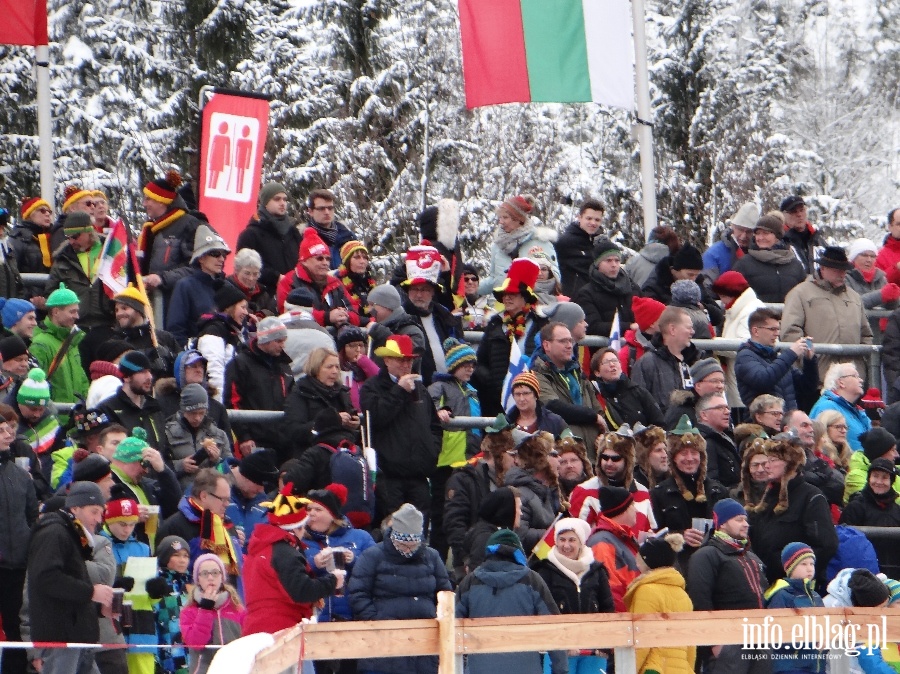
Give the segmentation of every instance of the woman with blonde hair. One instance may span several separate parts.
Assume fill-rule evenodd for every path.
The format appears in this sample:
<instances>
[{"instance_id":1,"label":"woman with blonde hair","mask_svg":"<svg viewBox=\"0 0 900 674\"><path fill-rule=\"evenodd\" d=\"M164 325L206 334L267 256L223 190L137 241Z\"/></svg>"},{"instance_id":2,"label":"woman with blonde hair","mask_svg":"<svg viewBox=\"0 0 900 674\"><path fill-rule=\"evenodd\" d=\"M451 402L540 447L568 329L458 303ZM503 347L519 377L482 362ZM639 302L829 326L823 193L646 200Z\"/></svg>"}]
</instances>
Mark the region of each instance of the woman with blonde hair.
<instances>
[{"instance_id":1,"label":"woman with blonde hair","mask_svg":"<svg viewBox=\"0 0 900 674\"><path fill-rule=\"evenodd\" d=\"M509 469L504 478L505 486L513 486L519 489L522 502L522 513L520 525L516 532L522 541L526 554L530 553L532 549L543 536L545 531L553 524L557 514L568 507L568 503L561 503L558 478L558 461L552 460L551 454L557 454L552 434L540 432L531 435L514 431L512 436L517 439L515 449L517 460L517 465Z\"/></svg>"},{"instance_id":2,"label":"woman with blonde hair","mask_svg":"<svg viewBox=\"0 0 900 674\"><path fill-rule=\"evenodd\" d=\"M847 442L848 424L843 414L836 410L825 410L818 415L814 421L814 429L816 425L815 422L820 422L824 427L824 432L820 440L816 436L816 453L845 474L849 468L849 462L853 451Z\"/></svg>"}]
</instances>

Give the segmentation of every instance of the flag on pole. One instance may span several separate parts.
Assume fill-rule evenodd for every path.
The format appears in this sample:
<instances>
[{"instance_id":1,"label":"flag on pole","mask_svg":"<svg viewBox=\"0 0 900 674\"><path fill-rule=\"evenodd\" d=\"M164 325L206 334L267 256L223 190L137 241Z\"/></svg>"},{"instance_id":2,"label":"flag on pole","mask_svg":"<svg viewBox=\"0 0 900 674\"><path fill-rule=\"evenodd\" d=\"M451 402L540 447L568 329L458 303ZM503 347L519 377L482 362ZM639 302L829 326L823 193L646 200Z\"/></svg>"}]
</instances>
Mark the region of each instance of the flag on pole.
<instances>
[{"instance_id":1,"label":"flag on pole","mask_svg":"<svg viewBox=\"0 0 900 674\"><path fill-rule=\"evenodd\" d=\"M613 348L617 353L621 347L620 340L621 342L621 331L618 310L616 310L612 323L609 338L609 348Z\"/></svg>"},{"instance_id":2,"label":"flag on pole","mask_svg":"<svg viewBox=\"0 0 900 674\"><path fill-rule=\"evenodd\" d=\"M522 353L517 340L513 340L510 351L510 359L507 373L503 382L501 401L502 409L506 411L511 403L512 387L512 381L520 373L528 370L527 363L527 357Z\"/></svg>"},{"instance_id":3,"label":"flag on pole","mask_svg":"<svg viewBox=\"0 0 900 674\"><path fill-rule=\"evenodd\" d=\"M125 290L128 286L129 280L128 268L129 256L129 248L127 240L126 226L122 220L117 220L110 231L102 248L98 276L103 284L106 294L111 298Z\"/></svg>"},{"instance_id":4,"label":"flag on pole","mask_svg":"<svg viewBox=\"0 0 900 674\"><path fill-rule=\"evenodd\" d=\"M29 46L48 45L47 13L46 0L0 0L0 15L2 19L0 23L0 44Z\"/></svg>"},{"instance_id":5,"label":"flag on pole","mask_svg":"<svg viewBox=\"0 0 900 674\"><path fill-rule=\"evenodd\" d=\"M634 57L632 45L632 20L629 0L459 0L463 63L467 108L514 102L594 102L631 110L635 108Z\"/></svg>"},{"instance_id":6,"label":"flag on pole","mask_svg":"<svg viewBox=\"0 0 900 674\"><path fill-rule=\"evenodd\" d=\"M547 559L550 550L555 544L555 525L562 517L562 513L558 513L555 518L539 542L535 546L532 551L532 555L541 560Z\"/></svg>"}]
</instances>

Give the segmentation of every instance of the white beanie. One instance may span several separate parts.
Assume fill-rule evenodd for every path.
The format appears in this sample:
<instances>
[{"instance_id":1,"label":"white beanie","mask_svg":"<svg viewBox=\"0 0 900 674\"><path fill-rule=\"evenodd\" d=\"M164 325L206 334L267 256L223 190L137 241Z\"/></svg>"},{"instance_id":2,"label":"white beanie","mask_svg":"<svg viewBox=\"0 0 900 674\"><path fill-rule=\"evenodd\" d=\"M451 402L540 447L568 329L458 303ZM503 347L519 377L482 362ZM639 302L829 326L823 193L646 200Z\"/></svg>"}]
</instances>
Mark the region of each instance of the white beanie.
<instances>
[{"instance_id":1,"label":"white beanie","mask_svg":"<svg viewBox=\"0 0 900 674\"><path fill-rule=\"evenodd\" d=\"M848 253L848 259L852 262L856 257L865 252L877 253L877 248L871 240L866 238L858 238L851 242Z\"/></svg>"},{"instance_id":2,"label":"white beanie","mask_svg":"<svg viewBox=\"0 0 900 674\"><path fill-rule=\"evenodd\" d=\"M591 527L586 521L576 518L563 518L556 523L555 528L555 536L558 537L562 532L572 531L584 546L591 532Z\"/></svg>"}]
</instances>

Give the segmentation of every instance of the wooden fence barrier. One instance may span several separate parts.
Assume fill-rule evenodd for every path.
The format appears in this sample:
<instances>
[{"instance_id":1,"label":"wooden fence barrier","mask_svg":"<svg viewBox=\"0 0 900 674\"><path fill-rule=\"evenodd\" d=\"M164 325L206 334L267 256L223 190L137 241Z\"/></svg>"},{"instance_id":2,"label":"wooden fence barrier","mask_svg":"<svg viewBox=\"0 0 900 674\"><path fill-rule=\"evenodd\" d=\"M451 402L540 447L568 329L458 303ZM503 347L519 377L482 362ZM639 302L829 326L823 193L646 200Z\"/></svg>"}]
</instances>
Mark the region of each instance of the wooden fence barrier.
<instances>
[{"instance_id":1,"label":"wooden fence barrier","mask_svg":"<svg viewBox=\"0 0 900 674\"><path fill-rule=\"evenodd\" d=\"M635 649L670 646L759 643L764 638L771 642L779 630L789 644L793 628L808 630L813 622L833 636L857 631L860 642L867 642L872 628L890 644L900 642L900 608L839 608L724 611L660 614L611 614L465 619L455 619L455 594L441 591L438 598L438 618L433 620L369 621L299 625L276 635L276 643L259 653L253 670L255 674L281 674L295 671L302 651L308 660L417 655L440 655L440 674L463 674L462 657L467 654L586 648L615 649L617 674L636 674Z\"/></svg>"}]
</instances>

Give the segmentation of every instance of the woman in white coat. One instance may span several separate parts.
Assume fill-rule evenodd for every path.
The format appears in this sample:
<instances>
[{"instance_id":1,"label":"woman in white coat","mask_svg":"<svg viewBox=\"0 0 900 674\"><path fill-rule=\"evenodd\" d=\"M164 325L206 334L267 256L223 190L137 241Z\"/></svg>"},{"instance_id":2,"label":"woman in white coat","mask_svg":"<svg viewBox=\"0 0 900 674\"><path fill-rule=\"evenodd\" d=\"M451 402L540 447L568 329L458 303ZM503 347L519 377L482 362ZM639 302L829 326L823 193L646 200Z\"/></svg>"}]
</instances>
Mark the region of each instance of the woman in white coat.
<instances>
[{"instance_id":1,"label":"woman in white coat","mask_svg":"<svg viewBox=\"0 0 900 674\"><path fill-rule=\"evenodd\" d=\"M751 337L748 322L749 316L757 309L761 308L765 305L758 297L742 274L732 270L724 273L713 283L712 289L724 304L725 316L721 337L723 339L746 341ZM734 364L737 355L736 351L715 352L722 362L726 377L726 398L732 408L744 408L739 394L736 381Z\"/></svg>"}]
</instances>

